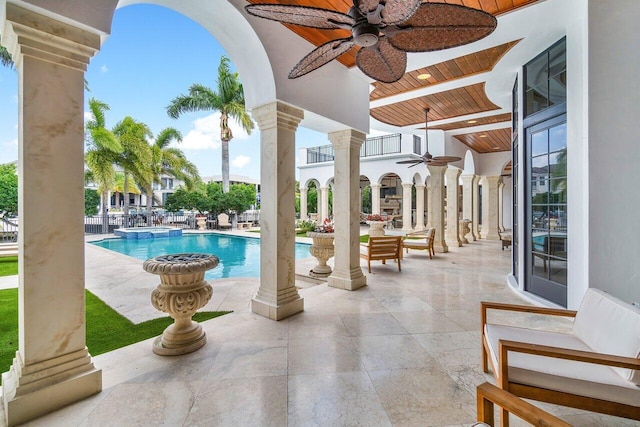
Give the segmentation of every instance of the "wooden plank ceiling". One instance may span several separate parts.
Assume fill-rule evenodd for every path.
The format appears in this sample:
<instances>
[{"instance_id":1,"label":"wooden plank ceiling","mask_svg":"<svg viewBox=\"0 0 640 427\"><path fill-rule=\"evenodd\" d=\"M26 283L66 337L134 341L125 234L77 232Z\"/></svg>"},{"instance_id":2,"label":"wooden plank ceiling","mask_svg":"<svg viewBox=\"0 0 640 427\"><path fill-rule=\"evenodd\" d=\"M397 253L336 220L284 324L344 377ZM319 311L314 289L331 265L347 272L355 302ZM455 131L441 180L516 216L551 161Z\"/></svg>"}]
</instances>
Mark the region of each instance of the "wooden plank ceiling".
<instances>
[{"instance_id":1,"label":"wooden plank ceiling","mask_svg":"<svg viewBox=\"0 0 640 427\"><path fill-rule=\"evenodd\" d=\"M502 114L494 115L471 120L454 122L446 124L435 126L429 126L430 129L438 130L442 130L446 131L458 129L498 123L507 122L511 122L511 113L506 113Z\"/></svg>"},{"instance_id":2,"label":"wooden plank ceiling","mask_svg":"<svg viewBox=\"0 0 640 427\"><path fill-rule=\"evenodd\" d=\"M464 115L499 109L500 108L487 98L484 88L484 82L472 85L432 94L370 109L371 116L384 123L402 127L424 123L425 119L424 111L426 107L430 108L429 115L429 120L441 120Z\"/></svg>"},{"instance_id":3,"label":"wooden plank ceiling","mask_svg":"<svg viewBox=\"0 0 640 427\"><path fill-rule=\"evenodd\" d=\"M489 153L503 151L507 151L511 149L511 128L505 128L480 132L476 132L453 136L457 139L474 150L479 153Z\"/></svg>"},{"instance_id":4,"label":"wooden plank ceiling","mask_svg":"<svg viewBox=\"0 0 640 427\"><path fill-rule=\"evenodd\" d=\"M374 89L370 95L370 100L375 100L426 87L492 70L502 56L521 40L516 40L507 43L429 66L420 68L406 73L399 81L392 83L373 82ZM419 79L418 76L428 74L431 76L424 79Z\"/></svg>"}]
</instances>

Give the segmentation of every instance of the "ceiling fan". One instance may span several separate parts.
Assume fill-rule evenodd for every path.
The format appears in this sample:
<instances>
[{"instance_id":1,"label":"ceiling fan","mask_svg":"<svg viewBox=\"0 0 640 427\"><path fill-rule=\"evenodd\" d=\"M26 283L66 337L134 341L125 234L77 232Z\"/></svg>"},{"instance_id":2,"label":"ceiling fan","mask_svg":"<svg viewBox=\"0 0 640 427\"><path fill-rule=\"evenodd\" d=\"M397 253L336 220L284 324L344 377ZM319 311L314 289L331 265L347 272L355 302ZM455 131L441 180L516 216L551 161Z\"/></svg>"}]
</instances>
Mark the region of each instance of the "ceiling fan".
<instances>
[{"instance_id":1,"label":"ceiling fan","mask_svg":"<svg viewBox=\"0 0 640 427\"><path fill-rule=\"evenodd\" d=\"M284 23L320 29L345 29L353 32L351 37L332 40L323 44L312 51L294 66L288 77L292 79L302 76L322 66L346 52L354 46L362 47L356 54L356 64L366 76L381 82L392 83L404 76L407 63L407 52L425 52L445 49L470 43L488 36L496 27L497 21L494 16L481 10L454 4L436 3L421 3L422 0L354 0L348 14L322 8L285 4L253 4L245 6L245 10L252 15Z\"/></svg>"},{"instance_id":2,"label":"ceiling fan","mask_svg":"<svg viewBox=\"0 0 640 427\"><path fill-rule=\"evenodd\" d=\"M424 108L425 116L425 133L426 151L420 159L414 159L395 162L398 164L411 164L410 168L418 165L423 163L427 165L438 166L445 166L449 163L459 161L462 159L460 157L450 156L433 156L429 153L428 142L428 116L429 108Z\"/></svg>"}]
</instances>

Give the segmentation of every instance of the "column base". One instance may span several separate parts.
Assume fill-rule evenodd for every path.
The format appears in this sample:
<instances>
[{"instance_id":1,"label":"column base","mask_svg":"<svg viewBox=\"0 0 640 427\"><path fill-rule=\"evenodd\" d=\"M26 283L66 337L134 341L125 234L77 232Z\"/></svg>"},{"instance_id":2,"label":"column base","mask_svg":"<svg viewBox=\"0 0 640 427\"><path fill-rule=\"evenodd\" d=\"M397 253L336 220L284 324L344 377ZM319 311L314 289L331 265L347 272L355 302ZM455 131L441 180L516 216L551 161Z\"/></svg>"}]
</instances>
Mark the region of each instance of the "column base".
<instances>
[{"instance_id":1,"label":"column base","mask_svg":"<svg viewBox=\"0 0 640 427\"><path fill-rule=\"evenodd\" d=\"M366 276L364 276L360 267L358 267L346 272L339 272L335 271L327 280L328 286L341 289L352 291L356 290L362 287L366 286Z\"/></svg>"},{"instance_id":2,"label":"column base","mask_svg":"<svg viewBox=\"0 0 640 427\"><path fill-rule=\"evenodd\" d=\"M102 388L102 371L94 367L87 349L86 349L27 366L23 365L19 351L9 371L2 374L2 396L7 426L13 426L24 423L100 392Z\"/></svg>"},{"instance_id":3,"label":"column base","mask_svg":"<svg viewBox=\"0 0 640 427\"><path fill-rule=\"evenodd\" d=\"M485 236L481 235L481 238L487 240L501 240L499 233L495 232L496 233L490 233Z\"/></svg>"},{"instance_id":4,"label":"column base","mask_svg":"<svg viewBox=\"0 0 640 427\"><path fill-rule=\"evenodd\" d=\"M443 242L442 244L434 243L434 249L436 252L443 253L447 253L448 251L448 246Z\"/></svg>"},{"instance_id":5,"label":"column base","mask_svg":"<svg viewBox=\"0 0 640 427\"><path fill-rule=\"evenodd\" d=\"M446 241L451 243L454 247L462 247L462 241L458 238L451 236L446 239Z\"/></svg>"},{"instance_id":6,"label":"column base","mask_svg":"<svg viewBox=\"0 0 640 427\"><path fill-rule=\"evenodd\" d=\"M274 298L271 298L271 295L260 290L258 292L251 302L251 311L255 313L273 320L281 320L298 313L304 311L304 299L300 297L295 287L286 290L278 291L278 295Z\"/></svg>"}]
</instances>

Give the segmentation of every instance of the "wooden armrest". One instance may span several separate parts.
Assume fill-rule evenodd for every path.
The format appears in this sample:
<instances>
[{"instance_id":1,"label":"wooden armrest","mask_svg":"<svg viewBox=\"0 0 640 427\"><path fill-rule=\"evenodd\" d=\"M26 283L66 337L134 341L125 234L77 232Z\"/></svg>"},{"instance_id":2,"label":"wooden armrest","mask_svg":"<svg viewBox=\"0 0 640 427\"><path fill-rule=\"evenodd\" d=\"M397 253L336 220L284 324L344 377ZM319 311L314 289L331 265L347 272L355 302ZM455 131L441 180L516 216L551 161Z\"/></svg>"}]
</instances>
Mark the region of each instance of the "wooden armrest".
<instances>
[{"instance_id":1,"label":"wooden armrest","mask_svg":"<svg viewBox=\"0 0 640 427\"><path fill-rule=\"evenodd\" d=\"M499 388L489 383L485 382L477 387L477 420L492 425L494 424L494 415L493 406L496 404L508 412L513 414L532 425L541 426L571 427L571 425L506 391Z\"/></svg>"},{"instance_id":2,"label":"wooden armrest","mask_svg":"<svg viewBox=\"0 0 640 427\"><path fill-rule=\"evenodd\" d=\"M567 317L575 317L578 311L571 310L551 308L512 304L481 301L481 319L482 327L483 329L487 319L487 310L490 309L519 312L525 312L529 313Z\"/></svg>"}]
</instances>

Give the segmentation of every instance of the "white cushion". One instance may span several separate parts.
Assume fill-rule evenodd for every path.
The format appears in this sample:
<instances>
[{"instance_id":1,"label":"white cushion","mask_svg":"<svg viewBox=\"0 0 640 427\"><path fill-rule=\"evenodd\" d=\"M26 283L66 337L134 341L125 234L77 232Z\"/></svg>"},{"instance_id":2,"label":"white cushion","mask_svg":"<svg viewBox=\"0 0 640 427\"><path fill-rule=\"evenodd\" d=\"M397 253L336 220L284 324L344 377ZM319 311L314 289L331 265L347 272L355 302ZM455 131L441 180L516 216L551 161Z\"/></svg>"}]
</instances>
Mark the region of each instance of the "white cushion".
<instances>
[{"instance_id":1,"label":"white cushion","mask_svg":"<svg viewBox=\"0 0 640 427\"><path fill-rule=\"evenodd\" d=\"M508 374L510 382L611 401L640 407L640 388L622 378L618 373L608 366L573 361L513 352L509 352L508 357L509 370ZM490 356L494 367L498 366L497 352L499 339L571 349L589 351L594 351L573 334L567 334L543 331L499 325L488 324L484 327L490 350Z\"/></svg>"},{"instance_id":2,"label":"white cushion","mask_svg":"<svg viewBox=\"0 0 640 427\"><path fill-rule=\"evenodd\" d=\"M573 333L595 351L600 353L616 355L634 358L640 358L640 309L597 289L588 289L579 308L573 327ZM632 382L640 386L640 370L636 370L620 368L614 368L623 378Z\"/></svg>"}]
</instances>

